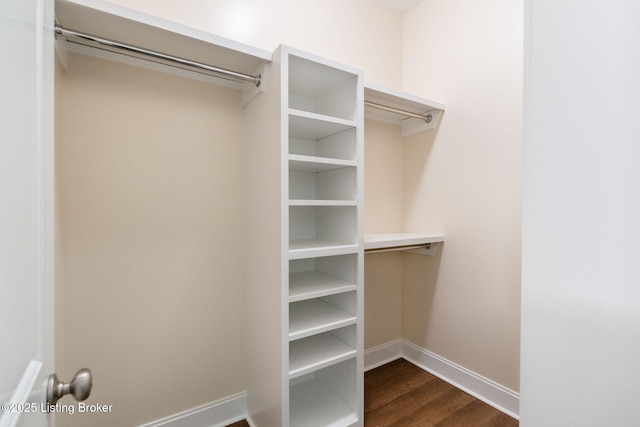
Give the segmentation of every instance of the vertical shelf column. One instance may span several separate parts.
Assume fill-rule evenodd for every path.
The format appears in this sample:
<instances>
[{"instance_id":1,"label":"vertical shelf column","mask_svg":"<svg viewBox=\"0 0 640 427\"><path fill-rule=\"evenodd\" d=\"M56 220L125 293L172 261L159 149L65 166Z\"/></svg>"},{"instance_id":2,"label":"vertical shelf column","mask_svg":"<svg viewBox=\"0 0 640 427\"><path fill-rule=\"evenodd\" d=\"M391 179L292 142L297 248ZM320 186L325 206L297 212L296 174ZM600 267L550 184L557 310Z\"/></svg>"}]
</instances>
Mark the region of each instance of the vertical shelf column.
<instances>
[{"instance_id":1,"label":"vertical shelf column","mask_svg":"<svg viewBox=\"0 0 640 427\"><path fill-rule=\"evenodd\" d=\"M283 332L288 345L289 426L358 426L363 425L363 205L363 151L363 86L361 72L290 48L281 48L283 71L282 83L287 87L282 113L286 123L285 135L288 148L285 162L288 193L285 203L288 209L288 328Z\"/></svg>"},{"instance_id":2,"label":"vertical shelf column","mask_svg":"<svg viewBox=\"0 0 640 427\"><path fill-rule=\"evenodd\" d=\"M247 313L247 414L255 426L363 426L363 418L363 275L364 250L363 235L363 84L361 72L282 45L274 53L272 61L266 68L262 92L244 105L247 167L247 212L246 247Z\"/></svg>"}]
</instances>

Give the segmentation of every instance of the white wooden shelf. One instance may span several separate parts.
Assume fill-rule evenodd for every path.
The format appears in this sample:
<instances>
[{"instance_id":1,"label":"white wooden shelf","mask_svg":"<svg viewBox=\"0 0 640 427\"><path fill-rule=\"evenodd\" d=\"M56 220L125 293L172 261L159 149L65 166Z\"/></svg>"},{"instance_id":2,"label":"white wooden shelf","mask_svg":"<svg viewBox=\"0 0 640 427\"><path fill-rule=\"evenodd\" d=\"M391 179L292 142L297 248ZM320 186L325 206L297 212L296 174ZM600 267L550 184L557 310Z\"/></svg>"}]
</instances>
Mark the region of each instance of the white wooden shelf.
<instances>
[{"instance_id":1,"label":"white wooden shelf","mask_svg":"<svg viewBox=\"0 0 640 427\"><path fill-rule=\"evenodd\" d=\"M289 340L291 341L343 327L351 325L356 323L357 317L338 308L320 299L311 299L290 304L289 313Z\"/></svg>"},{"instance_id":2,"label":"white wooden shelf","mask_svg":"<svg viewBox=\"0 0 640 427\"><path fill-rule=\"evenodd\" d=\"M395 124L401 127L401 134L405 136L434 128L438 123L445 108L444 104L401 92L396 90L385 88L381 86L365 82L364 87L364 101L415 114L424 115L431 114L431 120L428 124L423 120L412 118L404 114L387 111L365 106L365 118Z\"/></svg>"},{"instance_id":3,"label":"white wooden shelf","mask_svg":"<svg viewBox=\"0 0 640 427\"><path fill-rule=\"evenodd\" d=\"M356 200L289 200L289 206L319 206L317 207L324 206L356 206Z\"/></svg>"},{"instance_id":4,"label":"white wooden shelf","mask_svg":"<svg viewBox=\"0 0 640 427\"><path fill-rule=\"evenodd\" d=\"M317 141L339 133L355 127L356 123L353 121L299 110L289 109L289 137L307 140Z\"/></svg>"},{"instance_id":5,"label":"white wooden shelf","mask_svg":"<svg viewBox=\"0 0 640 427\"><path fill-rule=\"evenodd\" d=\"M330 333L326 332L321 334L298 340L289 343L290 350L289 361L289 378L293 379L298 377L344 361L356 357L356 349Z\"/></svg>"},{"instance_id":6,"label":"white wooden shelf","mask_svg":"<svg viewBox=\"0 0 640 427\"><path fill-rule=\"evenodd\" d=\"M120 42L150 50L247 74L254 74L259 67L266 62L270 62L272 57L271 53L221 37L101 0L56 0L55 5L57 22L65 28ZM108 52L103 45L98 49L91 46L67 43L70 50L127 63L132 63L125 55ZM176 68L137 59L132 64L180 75ZM222 78L213 78L218 83L242 89L242 84Z\"/></svg>"},{"instance_id":7,"label":"white wooden shelf","mask_svg":"<svg viewBox=\"0 0 640 427\"><path fill-rule=\"evenodd\" d=\"M312 239L301 239L299 240L290 240L289 245L289 259L292 260L296 259L309 258L355 253L359 250L359 245L354 243L336 242Z\"/></svg>"},{"instance_id":8,"label":"white wooden shelf","mask_svg":"<svg viewBox=\"0 0 640 427\"><path fill-rule=\"evenodd\" d=\"M382 233L378 234L366 234L364 238L364 244L365 252L372 251L395 250L405 250L416 247L416 246L444 242L444 235L440 234L401 233Z\"/></svg>"},{"instance_id":9,"label":"white wooden shelf","mask_svg":"<svg viewBox=\"0 0 640 427\"><path fill-rule=\"evenodd\" d=\"M358 420L357 414L323 384L315 380L308 380L292 386L290 390L291 401L290 424L293 427L324 427L328 426L337 427L347 427L355 424Z\"/></svg>"},{"instance_id":10,"label":"white wooden shelf","mask_svg":"<svg viewBox=\"0 0 640 427\"><path fill-rule=\"evenodd\" d=\"M303 271L303 272L290 273L289 282L290 289L289 294L289 302L293 302L347 292L356 290L356 284L316 271Z\"/></svg>"},{"instance_id":11,"label":"white wooden shelf","mask_svg":"<svg viewBox=\"0 0 640 427\"><path fill-rule=\"evenodd\" d=\"M331 170L344 167L356 167L356 161L329 158L303 155L289 154L289 166L290 170L309 172L319 172Z\"/></svg>"}]
</instances>

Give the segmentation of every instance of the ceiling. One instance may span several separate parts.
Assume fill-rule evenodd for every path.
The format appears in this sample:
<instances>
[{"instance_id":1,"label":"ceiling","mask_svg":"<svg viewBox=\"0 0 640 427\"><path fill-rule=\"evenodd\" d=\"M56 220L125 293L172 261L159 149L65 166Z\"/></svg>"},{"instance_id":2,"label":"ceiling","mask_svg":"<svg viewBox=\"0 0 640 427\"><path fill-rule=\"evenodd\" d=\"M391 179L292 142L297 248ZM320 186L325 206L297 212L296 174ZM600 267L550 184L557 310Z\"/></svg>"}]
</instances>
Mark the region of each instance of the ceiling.
<instances>
[{"instance_id":1,"label":"ceiling","mask_svg":"<svg viewBox=\"0 0 640 427\"><path fill-rule=\"evenodd\" d=\"M405 12L407 11L422 1L423 0L375 0L394 9L400 12Z\"/></svg>"}]
</instances>

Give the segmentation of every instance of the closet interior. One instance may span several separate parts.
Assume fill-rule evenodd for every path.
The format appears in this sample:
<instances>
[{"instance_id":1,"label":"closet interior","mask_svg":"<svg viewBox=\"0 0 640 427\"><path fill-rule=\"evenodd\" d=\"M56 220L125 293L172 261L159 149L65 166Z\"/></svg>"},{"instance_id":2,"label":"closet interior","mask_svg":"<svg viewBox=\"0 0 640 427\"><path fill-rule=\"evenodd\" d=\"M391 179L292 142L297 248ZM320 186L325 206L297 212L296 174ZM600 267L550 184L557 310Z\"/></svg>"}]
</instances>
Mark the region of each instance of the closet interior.
<instances>
[{"instance_id":1,"label":"closet interior","mask_svg":"<svg viewBox=\"0 0 640 427\"><path fill-rule=\"evenodd\" d=\"M284 45L271 53L107 3L89 0L56 0L58 52L63 58L66 52L97 57L222 86L240 91L243 115L244 189L245 224L237 233L243 244L243 269L238 278L245 288L245 318L247 413L255 425L310 426L342 426L363 425L364 322L364 273L365 253L408 250L428 256L445 239L442 234L411 233L401 229L386 233L365 234L364 186L365 118L395 125L401 135L410 135L436 128L445 105L365 82L362 71Z\"/></svg>"}]
</instances>

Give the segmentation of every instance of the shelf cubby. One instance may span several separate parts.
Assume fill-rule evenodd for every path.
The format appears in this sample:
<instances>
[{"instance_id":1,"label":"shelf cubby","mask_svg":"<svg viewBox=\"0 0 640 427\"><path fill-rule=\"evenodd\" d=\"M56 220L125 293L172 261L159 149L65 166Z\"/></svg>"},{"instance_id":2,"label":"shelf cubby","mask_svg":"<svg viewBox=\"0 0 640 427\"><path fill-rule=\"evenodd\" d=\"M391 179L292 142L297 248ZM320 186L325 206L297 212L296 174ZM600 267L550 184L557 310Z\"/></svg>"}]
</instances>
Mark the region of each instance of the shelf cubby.
<instances>
[{"instance_id":1,"label":"shelf cubby","mask_svg":"<svg viewBox=\"0 0 640 427\"><path fill-rule=\"evenodd\" d=\"M292 116L289 133L289 153L293 155L302 155L323 158L355 161L356 157L356 133L355 128L350 125L343 123L339 125L327 125L323 128L322 121L315 120L307 118Z\"/></svg>"},{"instance_id":2,"label":"shelf cubby","mask_svg":"<svg viewBox=\"0 0 640 427\"><path fill-rule=\"evenodd\" d=\"M297 302L291 303L289 309L289 340L292 341L347 326L355 324L357 320L357 316L355 315L356 307L355 291L337 295L332 295L322 298L309 299Z\"/></svg>"},{"instance_id":3,"label":"shelf cubby","mask_svg":"<svg viewBox=\"0 0 640 427\"><path fill-rule=\"evenodd\" d=\"M352 359L311 374L299 377L290 381L290 427L346 427L354 425L358 422L358 403L356 398L357 370L355 360Z\"/></svg>"},{"instance_id":4,"label":"shelf cubby","mask_svg":"<svg viewBox=\"0 0 640 427\"><path fill-rule=\"evenodd\" d=\"M358 269L356 254L300 259L289 261L289 302L294 302L352 291L356 290L357 275Z\"/></svg>"},{"instance_id":5,"label":"shelf cubby","mask_svg":"<svg viewBox=\"0 0 640 427\"><path fill-rule=\"evenodd\" d=\"M356 170L355 166L346 166L323 162L319 162L303 161L294 159L289 161L289 199L292 201L296 200L327 201L338 201L343 202L350 201L352 205L355 205L356 193Z\"/></svg>"},{"instance_id":6,"label":"shelf cubby","mask_svg":"<svg viewBox=\"0 0 640 427\"><path fill-rule=\"evenodd\" d=\"M356 289L355 283L342 280L321 272L315 271L303 271L305 272L290 273L289 284L290 288L289 301L294 302L338 293L351 291Z\"/></svg>"},{"instance_id":7,"label":"shelf cubby","mask_svg":"<svg viewBox=\"0 0 640 427\"><path fill-rule=\"evenodd\" d=\"M312 142L318 142L323 141L329 145L333 142L339 144L348 145L348 141L354 137L355 133L349 131L355 128L356 123L350 120L340 119L297 110L289 109L289 138L294 140ZM332 138L332 137L345 133L344 137L338 138Z\"/></svg>"},{"instance_id":8,"label":"shelf cubby","mask_svg":"<svg viewBox=\"0 0 640 427\"><path fill-rule=\"evenodd\" d=\"M298 109L314 113L346 119L353 120L357 109L357 90L358 76L340 69L296 56L289 55L289 106Z\"/></svg>"},{"instance_id":9,"label":"shelf cubby","mask_svg":"<svg viewBox=\"0 0 640 427\"><path fill-rule=\"evenodd\" d=\"M289 342L289 378L292 379L356 357L357 352L356 347L356 325L351 325L346 327Z\"/></svg>"},{"instance_id":10,"label":"shelf cubby","mask_svg":"<svg viewBox=\"0 0 640 427\"><path fill-rule=\"evenodd\" d=\"M348 206L289 206L289 222L290 250L312 247L320 248L324 245L328 247L350 245L357 245L357 222L356 207Z\"/></svg>"}]
</instances>

